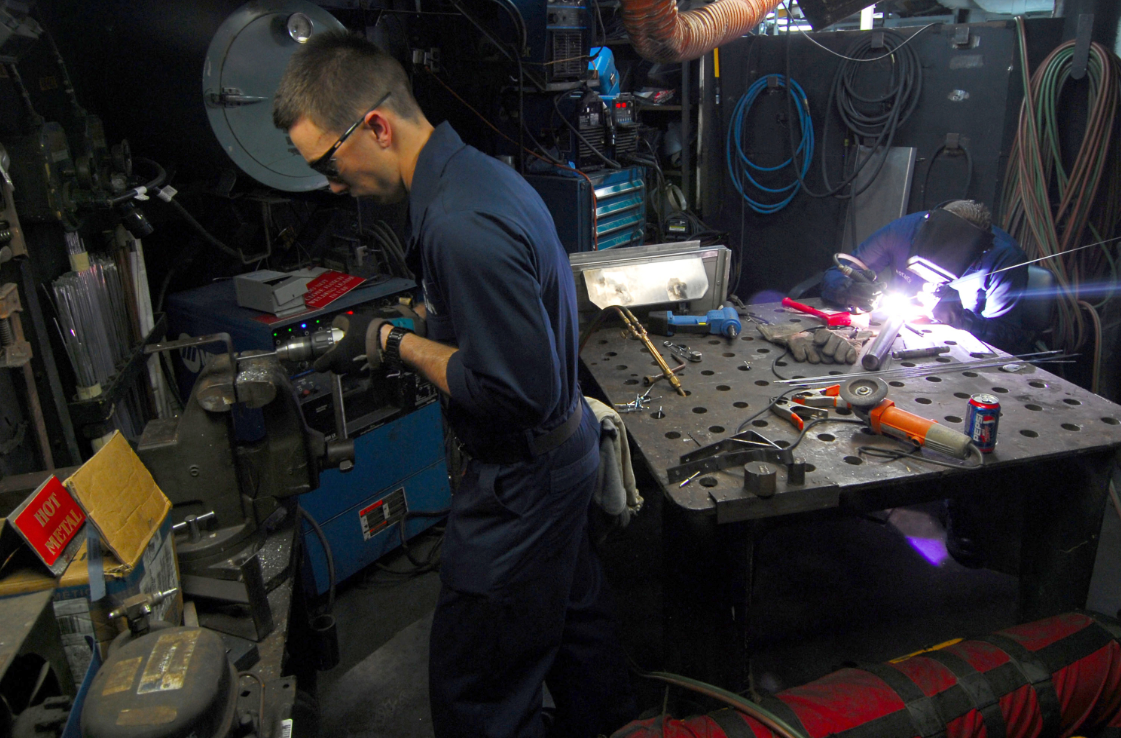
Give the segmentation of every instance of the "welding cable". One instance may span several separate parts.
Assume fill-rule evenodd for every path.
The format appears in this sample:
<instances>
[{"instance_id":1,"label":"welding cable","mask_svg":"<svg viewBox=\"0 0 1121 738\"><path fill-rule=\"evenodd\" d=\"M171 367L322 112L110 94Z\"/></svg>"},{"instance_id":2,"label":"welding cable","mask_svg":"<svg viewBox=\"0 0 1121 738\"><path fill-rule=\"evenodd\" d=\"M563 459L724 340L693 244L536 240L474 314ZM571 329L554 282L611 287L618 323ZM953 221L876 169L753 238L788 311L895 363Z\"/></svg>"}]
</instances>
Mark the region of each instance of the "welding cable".
<instances>
[{"instance_id":1,"label":"welding cable","mask_svg":"<svg viewBox=\"0 0 1121 738\"><path fill-rule=\"evenodd\" d=\"M856 79L862 68L861 61L870 61L868 54L879 50L872 49L872 34L862 34L846 49L845 60L839 65L832 84L821 133L820 164L826 191L818 193L808 186L798 167L794 167L802 190L809 196L820 199L834 196L847 199L859 195L873 183L885 164L899 127L907 121L915 109L921 94L923 77L921 63L909 41L923 31L925 26L906 39L892 31L882 30L883 42L887 53L877 56L891 59L891 87L881 95L865 97L856 90ZM827 170L829 115L834 105L847 130L858 137L874 139L869 156L856 164L852 172L835 187L831 185ZM791 94L787 92L787 125L792 149L795 141ZM870 176L865 177L863 185L845 194L840 194L852 185L872 160L876 161ZM786 73L790 74L790 49L792 33L788 25L785 53ZM882 146L883 154L875 156L875 151Z\"/></svg>"},{"instance_id":2,"label":"welding cable","mask_svg":"<svg viewBox=\"0 0 1121 738\"><path fill-rule=\"evenodd\" d=\"M150 159L138 157L133 159L133 163L141 163L154 169L155 173L152 179L142 185L138 185L120 194L110 198L106 198L101 204L107 207L111 207L151 192L158 194L160 188L166 180L166 172L160 164Z\"/></svg>"},{"instance_id":3,"label":"welding cable","mask_svg":"<svg viewBox=\"0 0 1121 738\"><path fill-rule=\"evenodd\" d=\"M297 509L299 516L303 518L313 530L319 540L325 555L328 572L328 599L325 613L332 613L336 587L336 572L332 549L320 525L303 507L298 505Z\"/></svg>"},{"instance_id":4,"label":"welding cable","mask_svg":"<svg viewBox=\"0 0 1121 738\"><path fill-rule=\"evenodd\" d=\"M962 193L962 198L967 199L969 188L972 181L974 166L972 157L967 147L959 144L958 149L951 149L944 145L940 146L929 160L923 180L921 202L921 210L927 210L927 191L931 172L936 162L942 154L960 150L964 155L966 162L966 172L965 183Z\"/></svg>"},{"instance_id":5,"label":"welding cable","mask_svg":"<svg viewBox=\"0 0 1121 738\"><path fill-rule=\"evenodd\" d=\"M789 76L770 74L757 79L740 98L733 110L726 138L726 166L735 188L753 211L764 215L777 213L787 206L798 192L799 184L808 171L814 150L814 131L807 98L801 86ZM790 158L774 166L762 166L752 161L744 151L742 139L753 106L761 93L767 88L787 90L787 97L793 97L796 103L797 117L801 132L801 138ZM797 168L796 159L798 154L802 155L801 170L789 184L770 186L761 183L752 172L769 177L788 166ZM744 191L751 186L772 198L782 196L777 202L760 202ZM790 145L794 146L792 133Z\"/></svg>"},{"instance_id":6,"label":"welding cable","mask_svg":"<svg viewBox=\"0 0 1121 738\"><path fill-rule=\"evenodd\" d=\"M920 450L920 446L903 443L911 449L907 451L876 446L860 446L856 449L859 456L866 456L885 459L889 461L904 460L910 460L953 469L975 469L984 466L983 456L976 446L971 447L970 456L978 458L976 464L962 464L929 458L915 454Z\"/></svg>"},{"instance_id":7,"label":"welding cable","mask_svg":"<svg viewBox=\"0 0 1121 738\"><path fill-rule=\"evenodd\" d=\"M231 248L216 238L181 205L175 197L162 198L158 196L157 200L165 202L171 206L179 215L184 220L200 235L205 242L228 256L237 259L243 263L247 263L240 252Z\"/></svg>"},{"instance_id":8,"label":"welding cable","mask_svg":"<svg viewBox=\"0 0 1121 738\"><path fill-rule=\"evenodd\" d=\"M739 695L713 685L687 677L667 672L651 672L637 671L639 675L645 678L655 680L686 689L711 698L723 703L763 724L781 738L808 738L804 735L773 713L759 705Z\"/></svg>"},{"instance_id":9,"label":"welding cable","mask_svg":"<svg viewBox=\"0 0 1121 738\"><path fill-rule=\"evenodd\" d=\"M1024 25L1019 19L1017 25L1024 96L1017 136L1009 160L1003 196L1005 208L1002 226L1019 241L1029 256L1057 257L1044 262L1055 278L1058 297L1051 332L1051 343L1075 351L1089 338L1088 320L1093 327L1095 365L1102 350L1097 341L1097 312L1102 303L1092 304L1082 293L1083 288L1096 288L1110 273L1109 282L1115 289L1117 278L1116 260L1108 248L1073 253L1087 232L1096 240L1116 230L1121 214L1117 201L1121 177L1112 138L1121 97L1121 64L1113 54L1099 44L1091 43L1086 72L1088 92L1087 114L1078 155L1068 171L1062 160L1059 141L1066 140L1058 111L1059 98L1071 78L1075 41L1062 44L1029 76ZM1100 367L1094 366L1094 377L1100 375Z\"/></svg>"}]
</instances>

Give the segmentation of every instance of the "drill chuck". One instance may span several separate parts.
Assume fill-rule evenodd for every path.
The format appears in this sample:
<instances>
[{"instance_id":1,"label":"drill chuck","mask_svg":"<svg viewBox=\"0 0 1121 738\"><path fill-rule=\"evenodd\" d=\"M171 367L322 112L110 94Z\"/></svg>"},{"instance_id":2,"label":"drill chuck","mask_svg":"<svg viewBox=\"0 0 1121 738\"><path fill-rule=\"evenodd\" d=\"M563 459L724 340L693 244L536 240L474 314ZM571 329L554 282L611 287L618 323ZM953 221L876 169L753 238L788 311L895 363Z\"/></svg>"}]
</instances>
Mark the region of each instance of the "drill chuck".
<instances>
[{"instance_id":1,"label":"drill chuck","mask_svg":"<svg viewBox=\"0 0 1121 738\"><path fill-rule=\"evenodd\" d=\"M323 355L342 339L344 332L337 328L318 331L308 336L298 336L277 347L276 352L278 358L282 360L296 362L308 361Z\"/></svg>"}]
</instances>

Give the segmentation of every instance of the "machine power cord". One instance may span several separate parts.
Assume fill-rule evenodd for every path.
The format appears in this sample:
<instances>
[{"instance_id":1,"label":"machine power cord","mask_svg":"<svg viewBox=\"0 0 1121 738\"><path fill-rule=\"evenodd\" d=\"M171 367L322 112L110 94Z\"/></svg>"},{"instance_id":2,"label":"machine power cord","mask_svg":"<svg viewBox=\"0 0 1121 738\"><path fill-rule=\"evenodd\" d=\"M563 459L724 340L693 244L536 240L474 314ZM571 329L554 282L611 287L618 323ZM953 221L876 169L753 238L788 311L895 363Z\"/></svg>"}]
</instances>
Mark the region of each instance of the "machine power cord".
<instances>
[{"instance_id":1,"label":"machine power cord","mask_svg":"<svg viewBox=\"0 0 1121 738\"><path fill-rule=\"evenodd\" d=\"M303 518L313 530L319 540L324 552L327 564L329 585L328 592L328 599L325 613L330 614L333 608L336 586L336 575L333 555L331 547L320 525L301 505L297 507L299 516Z\"/></svg>"},{"instance_id":2,"label":"machine power cord","mask_svg":"<svg viewBox=\"0 0 1121 738\"><path fill-rule=\"evenodd\" d=\"M951 149L944 145L939 147L930 159L923 178L921 202L921 210L927 210L927 193L930 176L935 164L943 154L952 154L958 150L963 154L966 162L966 171L965 184L962 190L962 198L967 200L969 188L972 182L974 166L972 157L967 147L960 145L955 149Z\"/></svg>"},{"instance_id":3,"label":"machine power cord","mask_svg":"<svg viewBox=\"0 0 1121 738\"><path fill-rule=\"evenodd\" d=\"M984 460L980 451L975 447L971 448L970 455L977 458L977 463L971 464L964 464L938 460L917 455L921 447L911 444L905 444L909 450L895 449L873 446L857 446L858 455L885 459L889 461L904 460L911 460L953 469L976 469L984 466Z\"/></svg>"}]
</instances>

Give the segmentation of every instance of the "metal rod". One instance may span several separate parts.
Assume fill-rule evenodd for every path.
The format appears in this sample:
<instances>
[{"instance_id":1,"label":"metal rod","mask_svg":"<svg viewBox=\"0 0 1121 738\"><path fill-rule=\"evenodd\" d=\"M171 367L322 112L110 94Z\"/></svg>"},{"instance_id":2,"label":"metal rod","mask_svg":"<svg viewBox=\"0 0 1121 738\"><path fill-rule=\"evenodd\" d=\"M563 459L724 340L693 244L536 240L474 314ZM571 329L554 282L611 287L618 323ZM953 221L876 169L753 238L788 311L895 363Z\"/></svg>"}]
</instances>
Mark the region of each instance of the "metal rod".
<instances>
[{"instance_id":1,"label":"metal rod","mask_svg":"<svg viewBox=\"0 0 1121 738\"><path fill-rule=\"evenodd\" d=\"M964 370L992 368L1011 364L1034 363L1045 363L1074 357L1078 354L1060 354L1056 352L1041 352L1045 355L1010 356L967 362L937 364L926 367L903 368L880 372L858 372L841 375L831 375L798 379L778 380L774 384L808 385L817 384L833 384L855 378L874 376L882 378L912 378Z\"/></svg>"},{"instance_id":2,"label":"metal rod","mask_svg":"<svg viewBox=\"0 0 1121 738\"><path fill-rule=\"evenodd\" d=\"M867 353L862 357L861 362L865 370L872 371L877 371L885 366L895 340L903 326L904 320L902 315L891 316L882 326L878 335Z\"/></svg>"}]
</instances>

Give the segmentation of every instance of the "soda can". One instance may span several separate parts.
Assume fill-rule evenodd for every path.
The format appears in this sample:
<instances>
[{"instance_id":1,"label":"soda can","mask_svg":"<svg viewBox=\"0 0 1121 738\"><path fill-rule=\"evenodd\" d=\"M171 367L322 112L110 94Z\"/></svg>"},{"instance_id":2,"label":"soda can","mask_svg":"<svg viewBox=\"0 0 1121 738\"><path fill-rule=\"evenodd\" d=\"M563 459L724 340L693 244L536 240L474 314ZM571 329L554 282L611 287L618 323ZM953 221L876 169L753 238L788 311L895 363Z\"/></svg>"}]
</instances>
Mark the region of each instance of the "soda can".
<instances>
[{"instance_id":1,"label":"soda can","mask_svg":"<svg viewBox=\"0 0 1121 738\"><path fill-rule=\"evenodd\" d=\"M973 395L968 402L965 431L982 453L989 453L994 450L997 442L997 435L1000 412L1000 404L997 398L991 394L984 393Z\"/></svg>"}]
</instances>

